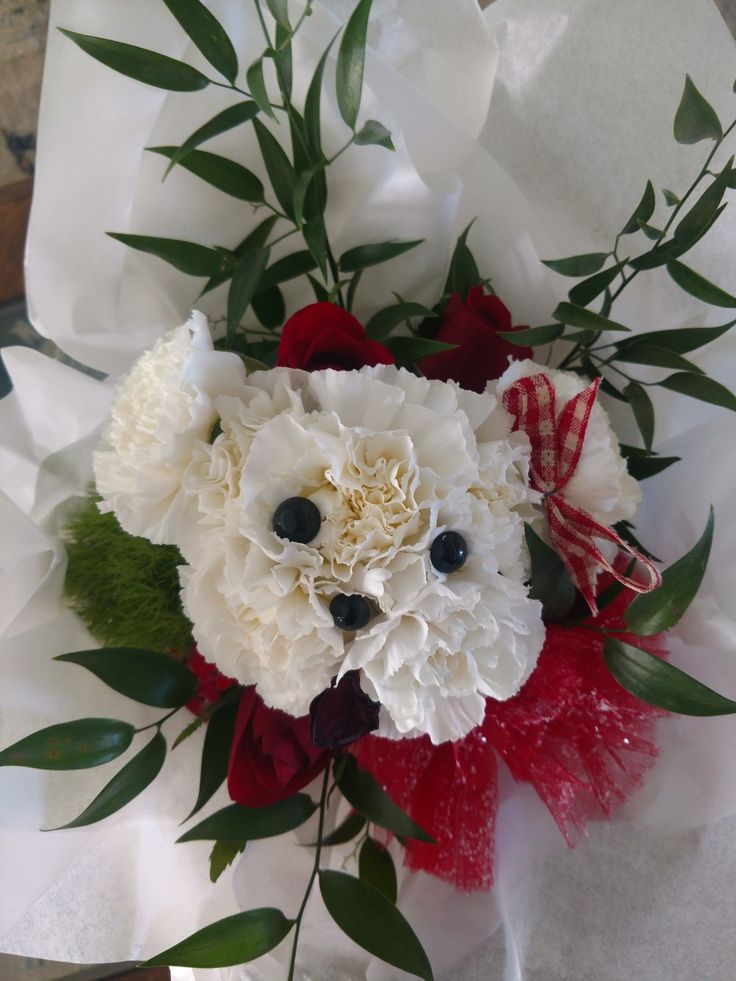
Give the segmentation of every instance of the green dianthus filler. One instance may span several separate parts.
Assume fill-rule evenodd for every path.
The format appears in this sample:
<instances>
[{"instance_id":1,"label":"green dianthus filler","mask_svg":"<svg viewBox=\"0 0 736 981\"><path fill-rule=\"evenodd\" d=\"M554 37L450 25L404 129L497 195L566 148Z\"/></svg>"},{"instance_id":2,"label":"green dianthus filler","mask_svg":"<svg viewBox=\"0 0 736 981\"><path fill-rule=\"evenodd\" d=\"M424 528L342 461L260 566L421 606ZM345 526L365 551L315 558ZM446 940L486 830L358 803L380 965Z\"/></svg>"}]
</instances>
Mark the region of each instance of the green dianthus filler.
<instances>
[{"instance_id":1,"label":"green dianthus filler","mask_svg":"<svg viewBox=\"0 0 736 981\"><path fill-rule=\"evenodd\" d=\"M174 546L153 544L144 538L130 535L122 529L114 515L98 510L99 495L91 489L81 505L71 513L64 533L68 558L68 564L64 589L68 602L90 631L102 644L112 647L132 647L168 653L188 653L193 644L190 622L183 612L179 594L178 566L184 564L180 553Z\"/></svg>"}]
</instances>

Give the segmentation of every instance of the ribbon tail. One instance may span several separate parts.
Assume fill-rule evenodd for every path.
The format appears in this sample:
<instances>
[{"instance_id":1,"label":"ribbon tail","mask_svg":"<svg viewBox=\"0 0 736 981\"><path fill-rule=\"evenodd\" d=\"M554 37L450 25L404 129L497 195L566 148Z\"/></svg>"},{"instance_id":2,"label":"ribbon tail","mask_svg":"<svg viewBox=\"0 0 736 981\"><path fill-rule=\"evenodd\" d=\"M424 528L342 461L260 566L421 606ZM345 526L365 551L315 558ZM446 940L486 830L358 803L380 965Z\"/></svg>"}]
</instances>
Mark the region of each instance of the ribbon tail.
<instances>
[{"instance_id":1,"label":"ribbon tail","mask_svg":"<svg viewBox=\"0 0 736 981\"><path fill-rule=\"evenodd\" d=\"M606 571L624 586L638 593L647 593L661 586L661 574L651 561L639 551L626 542L610 528L595 521L589 513L571 505L558 495L551 495L546 499L545 508L550 525L552 543L566 567L576 588L581 592L593 615L597 614L596 583L599 570ZM594 538L612 542L621 551L633 558L646 574L645 580L634 579L621 573L608 561L594 542Z\"/></svg>"}]
</instances>

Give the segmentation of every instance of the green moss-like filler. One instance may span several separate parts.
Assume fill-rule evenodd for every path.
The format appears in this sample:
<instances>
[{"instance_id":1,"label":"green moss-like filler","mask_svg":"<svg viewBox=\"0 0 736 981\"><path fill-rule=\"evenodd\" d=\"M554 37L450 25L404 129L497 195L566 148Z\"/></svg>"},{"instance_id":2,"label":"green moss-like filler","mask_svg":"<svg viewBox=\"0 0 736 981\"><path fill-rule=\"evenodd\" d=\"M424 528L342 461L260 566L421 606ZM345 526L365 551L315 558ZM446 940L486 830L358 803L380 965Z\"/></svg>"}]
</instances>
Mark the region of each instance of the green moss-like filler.
<instances>
[{"instance_id":1,"label":"green moss-like filler","mask_svg":"<svg viewBox=\"0 0 736 981\"><path fill-rule=\"evenodd\" d=\"M162 651L188 651L192 644L191 625L181 607L177 566L184 562L176 547L155 545L144 538L131 536L122 529L113 514L101 514L97 508L98 496L92 491L81 506L71 514L65 532L68 557L65 591L67 599L95 637L105 646L130 646Z\"/></svg>"}]
</instances>

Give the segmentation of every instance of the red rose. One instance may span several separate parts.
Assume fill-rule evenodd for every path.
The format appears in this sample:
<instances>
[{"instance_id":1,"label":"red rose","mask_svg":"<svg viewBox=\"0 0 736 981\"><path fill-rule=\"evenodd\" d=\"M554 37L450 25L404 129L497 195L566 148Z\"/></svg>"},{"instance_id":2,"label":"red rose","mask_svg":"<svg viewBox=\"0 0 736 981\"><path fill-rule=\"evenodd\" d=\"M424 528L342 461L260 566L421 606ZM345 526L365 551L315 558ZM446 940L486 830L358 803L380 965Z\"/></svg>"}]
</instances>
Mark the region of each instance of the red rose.
<instances>
[{"instance_id":1,"label":"red rose","mask_svg":"<svg viewBox=\"0 0 736 981\"><path fill-rule=\"evenodd\" d=\"M357 319L342 308L327 302L318 302L305 307L293 315L284 325L278 349L276 365L313 371L329 368L348 370L380 364L394 364L394 358L390 351L380 343L366 338L364 329Z\"/></svg>"},{"instance_id":2,"label":"red rose","mask_svg":"<svg viewBox=\"0 0 736 981\"><path fill-rule=\"evenodd\" d=\"M496 332L526 329L522 327L512 327L509 311L497 297L485 295L481 286L471 288L464 302L458 293L452 296L446 306L441 327L436 336L436 340L457 345L454 349L427 356L419 362L419 367L426 377L444 381L453 380L467 389L483 393L487 382L501 376L508 366L508 359L521 360L531 357L531 349L514 345L498 336Z\"/></svg>"},{"instance_id":3,"label":"red rose","mask_svg":"<svg viewBox=\"0 0 736 981\"><path fill-rule=\"evenodd\" d=\"M307 784L329 764L330 753L312 746L310 736L310 720L308 716L296 718L278 710L267 707L252 685L243 691L238 709L228 769L228 790L231 798L236 802L249 807L264 806L288 797Z\"/></svg>"}]
</instances>

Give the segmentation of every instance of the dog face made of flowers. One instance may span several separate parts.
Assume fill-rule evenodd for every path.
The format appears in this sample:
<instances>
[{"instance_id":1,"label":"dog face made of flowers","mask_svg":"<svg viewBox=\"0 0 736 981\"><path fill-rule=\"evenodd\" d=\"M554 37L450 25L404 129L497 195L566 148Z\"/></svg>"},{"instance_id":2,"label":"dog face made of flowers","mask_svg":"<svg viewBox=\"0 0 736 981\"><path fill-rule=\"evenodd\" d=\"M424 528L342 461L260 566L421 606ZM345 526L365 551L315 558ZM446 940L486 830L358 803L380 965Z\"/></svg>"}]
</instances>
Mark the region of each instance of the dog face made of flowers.
<instances>
[{"instance_id":1,"label":"dog face made of flowers","mask_svg":"<svg viewBox=\"0 0 736 981\"><path fill-rule=\"evenodd\" d=\"M487 697L504 700L516 694L533 670L545 637L540 604L528 596L524 522L538 520L539 495L528 484L529 443L491 388L481 395L385 365L355 371L274 369L247 375L238 355L214 351L205 318L195 313L189 323L171 332L140 358L116 391L111 420L93 463L103 510L114 512L126 532L179 547L187 564L181 568L182 598L200 651L224 673L257 688L267 704L297 716L306 714L313 699L348 672L358 671L362 692L381 704L379 734L395 738L428 734L434 743L460 738L482 721ZM607 523L632 516L637 500L603 410L597 406L574 492L602 505ZM574 376L564 375L564 388L580 386Z\"/></svg>"}]
</instances>

